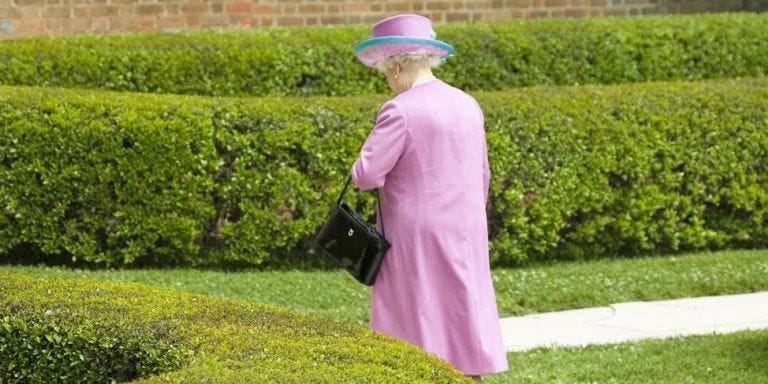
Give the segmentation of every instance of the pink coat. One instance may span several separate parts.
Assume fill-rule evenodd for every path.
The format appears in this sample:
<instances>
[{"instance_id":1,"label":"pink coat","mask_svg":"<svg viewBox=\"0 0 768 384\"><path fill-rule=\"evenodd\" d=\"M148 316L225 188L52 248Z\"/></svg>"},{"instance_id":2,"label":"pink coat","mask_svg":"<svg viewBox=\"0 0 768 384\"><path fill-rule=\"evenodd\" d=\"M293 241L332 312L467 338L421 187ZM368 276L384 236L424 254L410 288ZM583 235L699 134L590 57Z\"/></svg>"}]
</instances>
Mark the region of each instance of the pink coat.
<instances>
[{"instance_id":1,"label":"pink coat","mask_svg":"<svg viewBox=\"0 0 768 384\"><path fill-rule=\"evenodd\" d=\"M393 245L385 257L372 292L370 328L411 342L451 363L466 375L478 375L506 371L508 367L500 329L494 291L490 275L486 210L489 175L483 116L478 104L471 96L437 79L415 86L382 105L375 125L352 168L353 182L363 190L378 188L386 237Z\"/></svg>"}]
</instances>

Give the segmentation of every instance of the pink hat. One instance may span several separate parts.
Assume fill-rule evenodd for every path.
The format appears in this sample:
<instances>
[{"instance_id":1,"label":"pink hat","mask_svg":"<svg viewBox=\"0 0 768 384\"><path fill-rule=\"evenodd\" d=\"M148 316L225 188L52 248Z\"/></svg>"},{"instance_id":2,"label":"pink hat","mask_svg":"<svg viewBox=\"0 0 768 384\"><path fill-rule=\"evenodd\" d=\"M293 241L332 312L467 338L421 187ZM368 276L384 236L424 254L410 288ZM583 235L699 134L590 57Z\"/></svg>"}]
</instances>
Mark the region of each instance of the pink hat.
<instances>
[{"instance_id":1,"label":"pink hat","mask_svg":"<svg viewBox=\"0 0 768 384\"><path fill-rule=\"evenodd\" d=\"M382 60L395 55L419 51L426 51L437 55L442 58L453 55L454 51L452 46L442 41L434 39L436 35L432 28L431 21L425 17L413 14L403 14L390 17L380 21L371 27L373 37L357 44L354 49L356 55L365 66L374 67Z\"/></svg>"}]
</instances>

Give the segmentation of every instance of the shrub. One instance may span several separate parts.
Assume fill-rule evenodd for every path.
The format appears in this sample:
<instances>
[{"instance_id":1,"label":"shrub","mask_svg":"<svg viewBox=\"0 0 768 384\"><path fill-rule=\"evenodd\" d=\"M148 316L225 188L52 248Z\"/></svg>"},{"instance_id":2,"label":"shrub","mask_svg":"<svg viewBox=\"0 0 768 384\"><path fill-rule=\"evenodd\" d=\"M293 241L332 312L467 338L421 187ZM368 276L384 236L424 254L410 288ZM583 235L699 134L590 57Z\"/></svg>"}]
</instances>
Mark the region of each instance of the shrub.
<instances>
[{"instance_id":1,"label":"shrub","mask_svg":"<svg viewBox=\"0 0 768 384\"><path fill-rule=\"evenodd\" d=\"M386 83L380 74L361 65L353 55L352 47L370 34L368 25L263 29L233 32L202 31L179 33L157 33L105 36L85 35L0 41L0 84L89 88L124 91L222 96L344 96L388 92ZM466 90L503 90L521 86L544 85L604 84L632 82L744 77L766 75L768 69L768 14L742 14L699 15L458 23L436 25L439 37L455 45L457 54L438 72L442 78Z\"/></svg>"},{"instance_id":2,"label":"shrub","mask_svg":"<svg viewBox=\"0 0 768 384\"><path fill-rule=\"evenodd\" d=\"M351 324L301 315L283 309L178 292L134 284L90 280L38 279L0 271L0 380L4 383L18 383L52 381L62 383L103 382L134 380L138 383L228 383L293 382L362 383L369 382L459 383L468 381L464 376L444 362L411 345Z\"/></svg>"},{"instance_id":3,"label":"shrub","mask_svg":"<svg viewBox=\"0 0 768 384\"><path fill-rule=\"evenodd\" d=\"M0 87L0 180L0 207L0 253L27 255L28 249L38 249L46 255L61 254L90 262L114 264L186 264L287 265L326 259L309 251L311 239L337 195L384 98L231 99L133 95L47 89ZM493 261L498 265L520 264L532 260L571 259L766 245L768 142L767 78L689 83L655 83L628 85L530 88L508 93L476 93L485 113L493 179L489 211ZM350 194L349 202L365 213L374 211L371 194Z\"/></svg>"},{"instance_id":4,"label":"shrub","mask_svg":"<svg viewBox=\"0 0 768 384\"><path fill-rule=\"evenodd\" d=\"M117 260L129 264L140 258L172 264L192 262L198 253L202 226L214 213L211 198L214 185L213 174L218 167L218 156L213 146L211 118L186 107L184 99L160 99L150 96L139 98L126 97L117 103L104 100L105 95L85 93L55 96L58 92L44 89L29 90L20 97L13 97L14 89L5 89L2 96L0 144L2 165L2 206L5 214L0 217L0 251L27 244L47 255L63 254L93 262L109 263Z\"/></svg>"}]
</instances>

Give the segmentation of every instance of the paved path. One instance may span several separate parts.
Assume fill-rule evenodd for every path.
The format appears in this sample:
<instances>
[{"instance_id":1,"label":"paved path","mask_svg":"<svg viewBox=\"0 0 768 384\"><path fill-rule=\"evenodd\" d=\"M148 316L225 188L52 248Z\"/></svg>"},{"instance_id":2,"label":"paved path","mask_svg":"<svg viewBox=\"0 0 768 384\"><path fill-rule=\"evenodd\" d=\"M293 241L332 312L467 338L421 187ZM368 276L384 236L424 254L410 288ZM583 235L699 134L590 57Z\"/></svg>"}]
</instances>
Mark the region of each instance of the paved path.
<instances>
[{"instance_id":1,"label":"paved path","mask_svg":"<svg viewBox=\"0 0 768 384\"><path fill-rule=\"evenodd\" d=\"M682 299L650 302L632 302L609 305L611 306L539 314L501 319L501 327L507 351L520 351L538 347L569 346L579 346L594 344L612 343L649 338L661 338L684 335L734 332L738 330L768 328L768 291L758 293Z\"/></svg>"}]
</instances>

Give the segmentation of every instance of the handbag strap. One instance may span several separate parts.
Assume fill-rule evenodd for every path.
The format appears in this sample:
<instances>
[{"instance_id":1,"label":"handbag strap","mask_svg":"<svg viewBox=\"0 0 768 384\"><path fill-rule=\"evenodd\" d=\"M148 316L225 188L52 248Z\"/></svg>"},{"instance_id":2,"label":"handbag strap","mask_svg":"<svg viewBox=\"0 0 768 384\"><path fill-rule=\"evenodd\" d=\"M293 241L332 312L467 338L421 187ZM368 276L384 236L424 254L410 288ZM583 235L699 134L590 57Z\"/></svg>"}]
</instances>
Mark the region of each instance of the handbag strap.
<instances>
[{"instance_id":1,"label":"handbag strap","mask_svg":"<svg viewBox=\"0 0 768 384\"><path fill-rule=\"evenodd\" d=\"M382 236L383 234L385 237L384 221L380 203L380 200L378 196L378 189L376 195L378 211L377 209L377 214L382 225ZM339 196L337 200L337 205L341 204L344 196L346 192L351 181L351 175L347 180L342 191Z\"/></svg>"}]
</instances>

